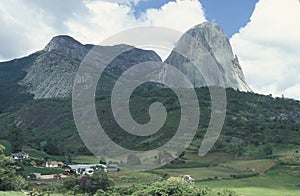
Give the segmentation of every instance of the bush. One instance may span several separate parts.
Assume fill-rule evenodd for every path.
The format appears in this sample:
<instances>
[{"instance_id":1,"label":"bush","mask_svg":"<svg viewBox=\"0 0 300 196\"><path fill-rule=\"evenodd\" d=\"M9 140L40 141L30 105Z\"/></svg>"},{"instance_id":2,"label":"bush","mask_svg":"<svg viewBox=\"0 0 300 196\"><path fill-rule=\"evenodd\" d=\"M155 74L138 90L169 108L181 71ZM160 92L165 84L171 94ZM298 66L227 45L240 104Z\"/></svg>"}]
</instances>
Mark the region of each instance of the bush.
<instances>
[{"instance_id":1,"label":"bush","mask_svg":"<svg viewBox=\"0 0 300 196\"><path fill-rule=\"evenodd\" d=\"M64 184L64 188L67 190L71 190L75 192L73 193L83 193L94 194L99 190L107 191L109 187L113 186L113 181L108 178L107 173L102 170L98 170L94 172L93 176L90 176L86 175L79 178L73 178L65 181Z\"/></svg>"},{"instance_id":2,"label":"bush","mask_svg":"<svg viewBox=\"0 0 300 196\"><path fill-rule=\"evenodd\" d=\"M182 182L172 181L165 181L161 182L158 182L151 185L146 188L140 189L132 194L134 196L144 195L145 196L158 196L163 195L184 196L213 196L217 195L222 196L234 196L238 195L233 191L227 190L220 191L216 191L208 187L204 187L200 188L191 186L188 184Z\"/></svg>"}]
</instances>

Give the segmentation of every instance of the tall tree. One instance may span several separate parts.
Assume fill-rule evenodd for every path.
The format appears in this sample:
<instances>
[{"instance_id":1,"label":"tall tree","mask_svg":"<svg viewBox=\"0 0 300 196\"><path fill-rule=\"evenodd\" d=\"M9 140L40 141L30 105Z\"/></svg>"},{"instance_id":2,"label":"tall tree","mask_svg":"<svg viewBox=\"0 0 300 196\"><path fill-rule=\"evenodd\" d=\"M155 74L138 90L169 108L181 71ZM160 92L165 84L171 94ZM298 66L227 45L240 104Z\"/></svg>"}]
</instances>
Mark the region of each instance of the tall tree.
<instances>
[{"instance_id":1,"label":"tall tree","mask_svg":"<svg viewBox=\"0 0 300 196\"><path fill-rule=\"evenodd\" d=\"M22 129L19 128L15 126L14 125L11 129L9 137L9 139L12 145L12 150L13 152L17 152L21 151L23 146L25 142L25 137Z\"/></svg>"},{"instance_id":2,"label":"tall tree","mask_svg":"<svg viewBox=\"0 0 300 196\"><path fill-rule=\"evenodd\" d=\"M11 190L15 190L23 188L23 184L24 186L26 184L24 179L19 176L16 175L16 169L17 169L10 157L4 155L4 151L5 147L1 145L0 146L0 190L4 191Z\"/></svg>"}]
</instances>

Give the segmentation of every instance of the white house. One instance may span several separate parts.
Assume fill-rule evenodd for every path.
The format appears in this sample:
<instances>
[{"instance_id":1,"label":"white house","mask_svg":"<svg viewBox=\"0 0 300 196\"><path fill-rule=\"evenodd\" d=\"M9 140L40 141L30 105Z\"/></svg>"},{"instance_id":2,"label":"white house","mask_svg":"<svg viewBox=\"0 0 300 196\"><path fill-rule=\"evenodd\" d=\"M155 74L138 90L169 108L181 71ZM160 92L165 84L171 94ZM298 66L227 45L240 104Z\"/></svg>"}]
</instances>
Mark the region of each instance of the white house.
<instances>
[{"instance_id":1,"label":"white house","mask_svg":"<svg viewBox=\"0 0 300 196\"><path fill-rule=\"evenodd\" d=\"M11 154L11 158L16 162L21 162L25 159L29 159L29 154L23 151L22 152L16 153Z\"/></svg>"},{"instance_id":2,"label":"white house","mask_svg":"<svg viewBox=\"0 0 300 196\"><path fill-rule=\"evenodd\" d=\"M103 168L104 171L107 172L107 166L102 164L83 164L79 165L68 165L68 167L72 170L76 171L76 174L81 175L93 175L94 172L97 167L99 167Z\"/></svg>"},{"instance_id":3,"label":"white house","mask_svg":"<svg viewBox=\"0 0 300 196\"><path fill-rule=\"evenodd\" d=\"M47 161L45 166L49 168L54 168L61 167L65 164L63 162L53 161Z\"/></svg>"}]
</instances>

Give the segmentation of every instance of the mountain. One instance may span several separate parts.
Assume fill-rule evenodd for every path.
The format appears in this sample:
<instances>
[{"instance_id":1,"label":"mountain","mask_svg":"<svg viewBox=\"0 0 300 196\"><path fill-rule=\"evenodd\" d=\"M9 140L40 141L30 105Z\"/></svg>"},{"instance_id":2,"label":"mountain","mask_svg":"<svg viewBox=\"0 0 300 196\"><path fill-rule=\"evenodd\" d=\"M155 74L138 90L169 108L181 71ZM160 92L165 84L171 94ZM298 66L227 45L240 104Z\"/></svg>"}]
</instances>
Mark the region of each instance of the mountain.
<instances>
[{"instance_id":1,"label":"mountain","mask_svg":"<svg viewBox=\"0 0 300 196\"><path fill-rule=\"evenodd\" d=\"M73 119L71 93L75 74L81 62L89 51L94 47L104 59L99 60L105 62L105 57L127 50L109 63L104 72L97 89L95 102L99 120L111 138L118 142L125 147L142 150L155 148L167 142L174 134L180 121L180 104L177 97L170 89L150 84L140 86L134 91L130 101L130 110L134 119L138 122L143 123L149 122L149 106L154 102L159 101L165 105L168 113L167 121L161 130L148 137L134 137L121 130L111 113L110 98L112 88L120 75L134 65L144 62L153 61L161 63L161 59L154 51L144 50L123 44L112 46L96 46L89 44L85 45L68 36L55 36L43 50L22 58L0 63L0 139L8 140L14 145L25 145L54 154L64 154L68 152L83 154L89 153L79 136ZM183 35L170 55L165 62L176 67L184 73L196 87L201 113L200 123L195 139L189 148L190 151L197 152L209 122L211 106L209 90L205 86L226 86L227 100L227 111L226 120L220 137L213 150L225 151L237 153L242 150L245 155L258 155L267 143L280 148L288 145L299 146L300 114L300 105L299 101L254 94L246 83L242 70L237 58L233 53L229 42L221 28L215 23L203 23L192 28ZM180 86L180 78L174 77L172 72L166 71L163 65L158 71L161 81L170 81L174 84Z\"/></svg>"},{"instance_id":2,"label":"mountain","mask_svg":"<svg viewBox=\"0 0 300 196\"><path fill-rule=\"evenodd\" d=\"M194 27L187 31L180 39L172 52L165 62L176 67L188 76L193 83L195 87L210 86L222 86L229 88L238 89L242 91L251 91L250 87L247 84L240 64L237 57L233 55L232 49L228 39L220 26L215 23L205 22ZM173 75L173 73L166 73L162 69L162 80L178 80ZM175 81L171 83L178 83Z\"/></svg>"},{"instance_id":3,"label":"mountain","mask_svg":"<svg viewBox=\"0 0 300 196\"><path fill-rule=\"evenodd\" d=\"M48 98L70 98L71 96L73 85L75 75L79 67L81 62L89 51L95 46L90 44L88 45L84 45L70 37L65 35L55 37L49 42L42 52L42 55L39 56L32 65L26 67L26 75L19 83L20 85L25 87L29 93L33 94L35 99ZM131 46L123 45L116 45L114 46L97 46L97 52L100 52L105 57L106 54L114 54L120 51L126 50L127 51L120 55L110 63L105 74L112 74L108 78L112 79L117 78L118 75L133 65L136 64L149 61L161 61L160 57L155 52L139 49Z\"/></svg>"},{"instance_id":4,"label":"mountain","mask_svg":"<svg viewBox=\"0 0 300 196\"><path fill-rule=\"evenodd\" d=\"M108 66L106 74L108 79L115 79L126 70L130 67L136 64L149 61L161 62L160 58L155 52L136 48L132 46L123 45L107 46L84 45L69 36L63 35L53 37L40 54L31 65L27 65L24 69L26 73L25 77L19 81L19 85L23 86L26 91L34 96L35 99L48 98L70 98L72 90L74 78L80 64L86 55L91 49L96 47L98 52L102 54L103 58L108 55L116 54L125 49L128 51L120 55ZM237 57L233 55L229 41L220 26L214 23L203 23L190 29L183 35L170 55L165 62L176 67L184 73L196 87L209 86L223 86L241 90L242 91L252 91L247 84ZM165 70L163 65L160 74L160 81L170 80L173 84L178 84L178 77L174 77L174 73Z\"/></svg>"}]
</instances>

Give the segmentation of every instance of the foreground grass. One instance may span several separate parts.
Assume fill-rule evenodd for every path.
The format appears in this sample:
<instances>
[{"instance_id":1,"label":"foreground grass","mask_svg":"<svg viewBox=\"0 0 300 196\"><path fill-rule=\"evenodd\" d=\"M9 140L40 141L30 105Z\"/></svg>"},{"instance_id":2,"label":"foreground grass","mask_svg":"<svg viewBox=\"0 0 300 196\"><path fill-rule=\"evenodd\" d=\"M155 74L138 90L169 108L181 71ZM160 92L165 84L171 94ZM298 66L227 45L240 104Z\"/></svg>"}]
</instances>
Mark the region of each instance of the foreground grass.
<instances>
[{"instance_id":1,"label":"foreground grass","mask_svg":"<svg viewBox=\"0 0 300 196\"><path fill-rule=\"evenodd\" d=\"M300 196L300 185L299 176L300 172L294 168L282 166L276 166L271 169L265 174L258 176L246 178L239 179L219 180L210 181L204 182L196 182L196 186L207 186L222 189L227 188L235 191L239 194L246 196Z\"/></svg>"},{"instance_id":2,"label":"foreground grass","mask_svg":"<svg viewBox=\"0 0 300 196\"><path fill-rule=\"evenodd\" d=\"M300 194L300 190L290 189L280 188L276 189L272 188L254 187L246 187L242 188L234 188L230 189L233 190L239 194L246 196L299 196Z\"/></svg>"},{"instance_id":3,"label":"foreground grass","mask_svg":"<svg viewBox=\"0 0 300 196\"><path fill-rule=\"evenodd\" d=\"M299 177L297 176L290 176L282 174L277 176L265 175L253 177L237 179L223 180L206 181L200 182L196 182L197 185L202 186L206 185L211 187L222 188L235 188L254 187L270 188L279 189L277 188L284 189L298 189L300 194L300 190L298 186L299 182Z\"/></svg>"},{"instance_id":4,"label":"foreground grass","mask_svg":"<svg viewBox=\"0 0 300 196\"><path fill-rule=\"evenodd\" d=\"M9 191L0 191L0 196L24 196L25 194L21 192Z\"/></svg>"}]
</instances>

